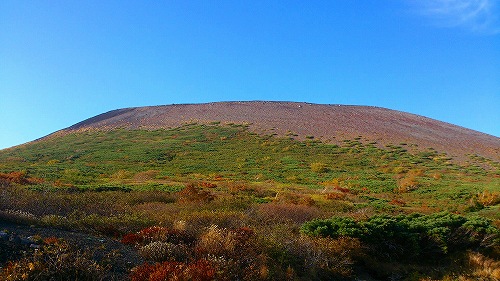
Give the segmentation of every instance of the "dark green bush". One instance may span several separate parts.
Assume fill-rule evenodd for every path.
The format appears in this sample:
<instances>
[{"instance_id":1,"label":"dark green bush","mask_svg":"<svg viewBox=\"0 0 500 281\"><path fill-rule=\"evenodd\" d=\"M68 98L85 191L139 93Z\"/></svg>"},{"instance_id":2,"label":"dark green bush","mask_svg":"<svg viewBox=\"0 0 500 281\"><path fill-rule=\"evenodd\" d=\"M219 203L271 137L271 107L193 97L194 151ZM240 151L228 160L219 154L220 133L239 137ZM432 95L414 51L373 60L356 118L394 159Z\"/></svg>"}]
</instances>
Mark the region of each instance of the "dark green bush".
<instances>
[{"instance_id":1,"label":"dark green bush","mask_svg":"<svg viewBox=\"0 0 500 281\"><path fill-rule=\"evenodd\" d=\"M374 216L365 221L356 221L350 218L334 218L322 220L313 220L302 225L301 230L306 235L336 238L346 236L358 238L369 247L370 254L388 260L413 260L420 259L433 260L454 252L467 249L476 249L482 247L488 247L499 244L498 238L500 231L492 225L489 219L478 217L472 217L468 218L463 216L446 212L441 212L429 215L416 214L392 216L386 215L380 215Z\"/></svg>"},{"instance_id":2,"label":"dark green bush","mask_svg":"<svg viewBox=\"0 0 500 281\"><path fill-rule=\"evenodd\" d=\"M325 219L317 219L303 224L301 229L303 233L313 236L329 237L336 238L342 236L357 237L361 237L366 231L363 226L351 218L332 217L334 218L323 220Z\"/></svg>"}]
</instances>

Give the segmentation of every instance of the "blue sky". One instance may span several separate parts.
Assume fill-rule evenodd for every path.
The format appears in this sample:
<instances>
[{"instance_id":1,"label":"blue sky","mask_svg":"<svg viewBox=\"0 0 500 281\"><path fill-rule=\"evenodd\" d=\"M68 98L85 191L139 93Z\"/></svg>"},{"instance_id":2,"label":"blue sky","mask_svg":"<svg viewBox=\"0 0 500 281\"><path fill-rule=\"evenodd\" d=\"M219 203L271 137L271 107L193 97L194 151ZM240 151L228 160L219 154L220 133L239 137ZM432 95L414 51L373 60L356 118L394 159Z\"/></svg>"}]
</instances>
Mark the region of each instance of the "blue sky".
<instances>
[{"instance_id":1,"label":"blue sky","mask_svg":"<svg viewBox=\"0 0 500 281\"><path fill-rule=\"evenodd\" d=\"M108 110L136 106L242 100L280 100L332 104L347 104L380 106L422 115L494 135L500 136L500 0L401 0L269 1L263 0L241 1L228 0L178 1L47 1L1 0L0 9L0 148L10 147L38 138Z\"/></svg>"}]
</instances>

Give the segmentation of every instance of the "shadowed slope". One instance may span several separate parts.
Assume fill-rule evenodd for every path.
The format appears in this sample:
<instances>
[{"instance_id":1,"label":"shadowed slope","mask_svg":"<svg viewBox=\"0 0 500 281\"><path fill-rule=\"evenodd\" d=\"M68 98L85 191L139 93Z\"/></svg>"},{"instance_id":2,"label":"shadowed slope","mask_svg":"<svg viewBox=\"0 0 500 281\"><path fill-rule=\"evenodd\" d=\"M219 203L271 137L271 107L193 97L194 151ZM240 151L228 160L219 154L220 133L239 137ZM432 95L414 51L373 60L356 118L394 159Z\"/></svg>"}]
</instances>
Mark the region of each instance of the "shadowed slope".
<instances>
[{"instance_id":1,"label":"shadowed slope","mask_svg":"<svg viewBox=\"0 0 500 281\"><path fill-rule=\"evenodd\" d=\"M466 154L477 154L496 161L500 161L500 139L494 136L421 116L377 107L334 105L322 105L305 103L285 102L269 102L256 101L252 102L228 102L156 106L121 109L108 112L83 121L56 133L58 134L75 131L96 130L110 130L118 128L135 129L156 129L176 127L191 122L205 123L214 122L248 124L251 130L258 133L286 136L296 135L298 139L303 139L307 136L329 142L337 142L358 137L368 141L375 141L381 145L405 143L418 145L420 149L432 148L447 153L452 157L463 159Z\"/></svg>"}]
</instances>

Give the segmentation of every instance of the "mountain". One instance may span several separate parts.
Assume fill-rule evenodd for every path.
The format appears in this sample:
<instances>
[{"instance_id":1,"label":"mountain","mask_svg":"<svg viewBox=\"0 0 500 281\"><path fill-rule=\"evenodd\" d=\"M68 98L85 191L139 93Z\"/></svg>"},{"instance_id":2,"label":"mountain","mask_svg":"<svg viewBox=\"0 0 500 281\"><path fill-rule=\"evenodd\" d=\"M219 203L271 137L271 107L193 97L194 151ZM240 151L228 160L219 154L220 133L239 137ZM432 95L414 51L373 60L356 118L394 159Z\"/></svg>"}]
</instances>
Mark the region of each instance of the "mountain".
<instances>
[{"instance_id":1,"label":"mountain","mask_svg":"<svg viewBox=\"0 0 500 281\"><path fill-rule=\"evenodd\" d=\"M292 102L279 102L254 101L250 102L222 102L199 104L187 104L141 107L120 109L107 112L88 119L55 133L50 136L63 135L71 132L95 130L112 130L117 128L150 130L172 128L188 123L197 123L201 124L219 122L223 124L246 124L253 133L293 137L301 140L312 138L331 143L340 143L344 140L357 138L384 146L388 145L411 144L413 149L422 150L432 148L457 160L465 160L471 155L478 155L496 161L500 161L500 138L451 124L413 114L378 107L342 105L328 105Z\"/></svg>"},{"instance_id":2,"label":"mountain","mask_svg":"<svg viewBox=\"0 0 500 281\"><path fill-rule=\"evenodd\" d=\"M500 258L500 138L417 115L377 107L255 101L173 105L118 109L91 118L32 142L0 151L0 250L0 281L13 276L46 276L53 267L46 262L64 256L61 276L89 269L87 280L147 280L153 276L176 276L183 280L355 280L385 280L415 276L435 280L448 280L450 275L466 279L497 280Z\"/></svg>"}]
</instances>

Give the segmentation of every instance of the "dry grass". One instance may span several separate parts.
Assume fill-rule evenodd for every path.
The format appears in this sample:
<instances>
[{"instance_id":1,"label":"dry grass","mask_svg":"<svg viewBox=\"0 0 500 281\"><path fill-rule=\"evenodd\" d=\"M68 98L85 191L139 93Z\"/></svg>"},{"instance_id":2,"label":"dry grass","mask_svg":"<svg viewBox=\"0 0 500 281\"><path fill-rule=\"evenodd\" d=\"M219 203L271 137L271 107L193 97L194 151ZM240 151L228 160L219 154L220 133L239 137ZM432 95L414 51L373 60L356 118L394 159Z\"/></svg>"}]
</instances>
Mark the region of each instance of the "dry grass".
<instances>
[{"instance_id":1,"label":"dry grass","mask_svg":"<svg viewBox=\"0 0 500 281\"><path fill-rule=\"evenodd\" d=\"M262 222L282 223L286 223L301 224L305 222L321 216L321 212L317 207L313 206L302 205L286 203L271 203L267 204L260 204L257 210L257 215L261 218Z\"/></svg>"}]
</instances>

